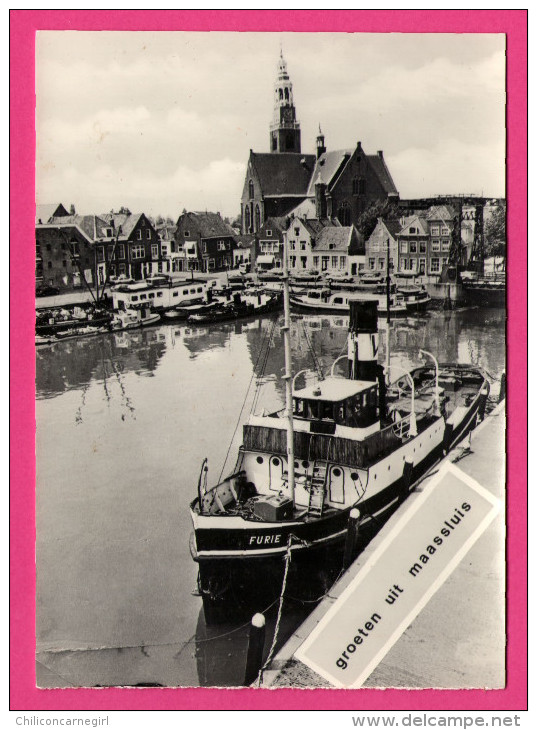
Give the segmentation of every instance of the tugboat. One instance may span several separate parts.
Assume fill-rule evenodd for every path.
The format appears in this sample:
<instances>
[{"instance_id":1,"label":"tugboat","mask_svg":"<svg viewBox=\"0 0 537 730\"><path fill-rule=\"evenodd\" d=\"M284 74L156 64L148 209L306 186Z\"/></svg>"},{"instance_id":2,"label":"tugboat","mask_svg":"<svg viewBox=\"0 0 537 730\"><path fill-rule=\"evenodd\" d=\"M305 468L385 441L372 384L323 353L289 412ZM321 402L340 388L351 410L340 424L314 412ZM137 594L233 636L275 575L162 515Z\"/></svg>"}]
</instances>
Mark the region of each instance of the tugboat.
<instances>
[{"instance_id":1,"label":"tugboat","mask_svg":"<svg viewBox=\"0 0 537 730\"><path fill-rule=\"evenodd\" d=\"M208 487L208 461L204 459L199 477L197 495L190 506L194 531L190 550L199 567L198 584L207 616L225 605L267 606L264 602L280 592L283 578L296 586L312 584L324 560L341 563L350 511L356 506L361 514L360 535L374 534L409 492L407 487L462 438L484 416L489 387L486 375L478 366L439 363L429 354L432 361L403 374L390 385L386 383L384 368L377 363L378 342L377 301L351 301L345 377L337 374L340 357L332 365L331 375L301 389L295 389L290 360L290 327L288 270L284 274L284 328L286 403L284 411L252 416L243 429L243 440L233 472L221 482Z\"/></svg>"}]
</instances>

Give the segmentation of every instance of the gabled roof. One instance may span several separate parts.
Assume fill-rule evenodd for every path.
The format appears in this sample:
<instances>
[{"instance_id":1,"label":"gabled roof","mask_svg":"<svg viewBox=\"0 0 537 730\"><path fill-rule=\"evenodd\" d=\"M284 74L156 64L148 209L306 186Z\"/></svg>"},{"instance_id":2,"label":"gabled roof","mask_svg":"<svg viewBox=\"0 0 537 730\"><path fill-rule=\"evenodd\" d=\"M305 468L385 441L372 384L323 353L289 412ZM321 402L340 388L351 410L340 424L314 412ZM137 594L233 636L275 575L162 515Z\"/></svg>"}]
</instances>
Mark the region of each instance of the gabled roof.
<instances>
[{"instance_id":1,"label":"gabled roof","mask_svg":"<svg viewBox=\"0 0 537 730\"><path fill-rule=\"evenodd\" d=\"M309 184L315 162L315 155L306 155L298 153L258 153L250 152L250 159L251 164L258 178L264 197L306 197Z\"/></svg>"},{"instance_id":2,"label":"gabled roof","mask_svg":"<svg viewBox=\"0 0 537 730\"><path fill-rule=\"evenodd\" d=\"M109 224L99 216L91 215L80 215L76 214L72 215L51 218L49 223L60 226L74 225L78 227L84 232L87 237L93 241L99 238L105 237L105 230Z\"/></svg>"},{"instance_id":3,"label":"gabled roof","mask_svg":"<svg viewBox=\"0 0 537 730\"><path fill-rule=\"evenodd\" d=\"M246 234L242 235L235 235L235 239L237 244L237 248L241 249L245 249L249 248L253 245L255 241L255 237L250 234Z\"/></svg>"},{"instance_id":4,"label":"gabled roof","mask_svg":"<svg viewBox=\"0 0 537 730\"><path fill-rule=\"evenodd\" d=\"M410 226L418 228L418 233L422 235L428 235L428 228L426 219L424 217L416 215L412 215L407 221L406 219L398 232L399 234L404 235L412 235L409 231Z\"/></svg>"},{"instance_id":5,"label":"gabled roof","mask_svg":"<svg viewBox=\"0 0 537 730\"><path fill-rule=\"evenodd\" d=\"M387 195L398 195L398 192L384 159L382 155L376 154L378 155L367 155L367 158L384 189Z\"/></svg>"},{"instance_id":6,"label":"gabled roof","mask_svg":"<svg viewBox=\"0 0 537 730\"><path fill-rule=\"evenodd\" d=\"M142 213L129 214L121 213L112 213L101 214L101 218L106 221L108 225L113 225L115 232L121 225L121 233L120 238L123 239L129 239L128 238L138 223L140 219L144 214Z\"/></svg>"},{"instance_id":7,"label":"gabled roof","mask_svg":"<svg viewBox=\"0 0 537 730\"><path fill-rule=\"evenodd\" d=\"M455 212L452 206L446 205L438 205L436 206L431 206L428 210L426 214L427 221L428 220L450 221L453 220L455 216Z\"/></svg>"},{"instance_id":8,"label":"gabled roof","mask_svg":"<svg viewBox=\"0 0 537 730\"><path fill-rule=\"evenodd\" d=\"M36 224L45 224L49 222L52 217L62 217L69 216L69 214L61 202L54 204L36 204Z\"/></svg>"},{"instance_id":9,"label":"gabled roof","mask_svg":"<svg viewBox=\"0 0 537 730\"><path fill-rule=\"evenodd\" d=\"M315 196L315 184L320 183L330 186L336 176L337 177L352 155L354 150L343 149L345 150L336 150L324 153L316 160L314 169L309 184L307 194L309 198Z\"/></svg>"},{"instance_id":10,"label":"gabled roof","mask_svg":"<svg viewBox=\"0 0 537 730\"><path fill-rule=\"evenodd\" d=\"M200 232L201 238L211 238L220 236L227 237L231 236L235 238L235 234L231 226L222 219L219 213L205 212L188 212L186 215L196 223Z\"/></svg>"},{"instance_id":11,"label":"gabled roof","mask_svg":"<svg viewBox=\"0 0 537 730\"><path fill-rule=\"evenodd\" d=\"M316 251L336 251L348 253L352 255L356 255L363 254L365 250L363 239L354 226L329 226L323 228L316 237L314 247Z\"/></svg>"}]
</instances>

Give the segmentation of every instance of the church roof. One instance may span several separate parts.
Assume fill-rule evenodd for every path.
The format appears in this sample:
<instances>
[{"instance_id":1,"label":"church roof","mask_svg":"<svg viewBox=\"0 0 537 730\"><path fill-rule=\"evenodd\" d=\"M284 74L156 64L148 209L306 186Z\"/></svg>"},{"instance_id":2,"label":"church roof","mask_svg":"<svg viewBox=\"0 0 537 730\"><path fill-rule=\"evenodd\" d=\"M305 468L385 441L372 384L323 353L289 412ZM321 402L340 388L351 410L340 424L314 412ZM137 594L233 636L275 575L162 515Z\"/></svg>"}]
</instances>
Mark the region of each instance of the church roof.
<instances>
[{"instance_id":1,"label":"church roof","mask_svg":"<svg viewBox=\"0 0 537 730\"><path fill-rule=\"evenodd\" d=\"M298 153L257 153L251 152L250 159L259 181L264 197L306 197L309 183L315 162L315 155L310 155Z\"/></svg>"},{"instance_id":2,"label":"church roof","mask_svg":"<svg viewBox=\"0 0 537 730\"><path fill-rule=\"evenodd\" d=\"M341 170L352 155L353 150L343 149L345 150L337 150L323 153L316 161L314 170L311 177L307 193L308 197L313 197L315 194L315 185L320 182L328 186L333 180L337 173Z\"/></svg>"},{"instance_id":3,"label":"church roof","mask_svg":"<svg viewBox=\"0 0 537 730\"><path fill-rule=\"evenodd\" d=\"M382 185L389 196L391 194L398 195L397 189L382 155L379 154L375 155L367 155L367 158Z\"/></svg>"}]
</instances>

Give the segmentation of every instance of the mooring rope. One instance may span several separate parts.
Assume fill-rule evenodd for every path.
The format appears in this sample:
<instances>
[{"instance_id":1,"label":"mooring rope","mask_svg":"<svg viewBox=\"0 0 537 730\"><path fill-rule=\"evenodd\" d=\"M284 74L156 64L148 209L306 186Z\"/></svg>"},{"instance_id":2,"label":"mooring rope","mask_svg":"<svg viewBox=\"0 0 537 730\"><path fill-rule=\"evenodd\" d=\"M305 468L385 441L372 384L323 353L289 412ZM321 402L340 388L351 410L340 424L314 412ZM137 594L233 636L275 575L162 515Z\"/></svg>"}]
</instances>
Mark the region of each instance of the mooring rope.
<instances>
[{"instance_id":1,"label":"mooring rope","mask_svg":"<svg viewBox=\"0 0 537 730\"><path fill-rule=\"evenodd\" d=\"M272 643L266 660L259 672L257 680L257 687L261 685L264 670L270 665L277 642L282 614L284 597L287 581L289 566L291 559L291 545L294 536L291 533L288 538L287 548L285 558L285 566L280 595L277 618Z\"/></svg>"}]
</instances>

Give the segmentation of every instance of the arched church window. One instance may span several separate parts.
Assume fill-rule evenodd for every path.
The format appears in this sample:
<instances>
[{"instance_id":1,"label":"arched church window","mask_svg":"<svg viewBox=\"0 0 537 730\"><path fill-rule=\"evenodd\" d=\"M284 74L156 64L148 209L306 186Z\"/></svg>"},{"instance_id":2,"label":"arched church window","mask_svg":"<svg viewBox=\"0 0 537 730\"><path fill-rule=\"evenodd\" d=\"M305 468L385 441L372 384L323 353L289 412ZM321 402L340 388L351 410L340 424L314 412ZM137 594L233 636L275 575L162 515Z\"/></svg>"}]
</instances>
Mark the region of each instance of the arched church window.
<instances>
[{"instance_id":1,"label":"arched church window","mask_svg":"<svg viewBox=\"0 0 537 730\"><path fill-rule=\"evenodd\" d=\"M352 183L352 191L354 195L357 195L359 192L359 181L358 177L354 177Z\"/></svg>"},{"instance_id":2,"label":"arched church window","mask_svg":"<svg viewBox=\"0 0 537 730\"><path fill-rule=\"evenodd\" d=\"M286 86L285 88L285 98L288 102L289 98L289 90Z\"/></svg>"},{"instance_id":3,"label":"arched church window","mask_svg":"<svg viewBox=\"0 0 537 730\"><path fill-rule=\"evenodd\" d=\"M245 231L246 233L250 232L251 225L250 210L249 206L247 206L244 211L244 225Z\"/></svg>"},{"instance_id":4,"label":"arched church window","mask_svg":"<svg viewBox=\"0 0 537 730\"><path fill-rule=\"evenodd\" d=\"M279 90L279 96L280 100L283 100L283 90L281 87Z\"/></svg>"},{"instance_id":5,"label":"arched church window","mask_svg":"<svg viewBox=\"0 0 537 730\"><path fill-rule=\"evenodd\" d=\"M256 205L255 212L255 232L259 231L261 226L260 221L260 210L259 205Z\"/></svg>"},{"instance_id":6,"label":"arched church window","mask_svg":"<svg viewBox=\"0 0 537 730\"><path fill-rule=\"evenodd\" d=\"M349 226L351 221L350 208L348 202L344 201L339 205L338 210L337 217L342 226Z\"/></svg>"},{"instance_id":7,"label":"arched church window","mask_svg":"<svg viewBox=\"0 0 537 730\"><path fill-rule=\"evenodd\" d=\"M286 149L291 151L294 147L294 137L292 133L288 133L286 136Z\"/></svg>"},{"instance_id":8,"label":"arched church window","mask_svg":"<svg viewBox=\"0 0 537 730\"><path fill-rule=\"evenodd\" d=\"M252 180L249 180L249 198L252 199L254 198L254 185Z\"/></svg>"}]
</instances>

